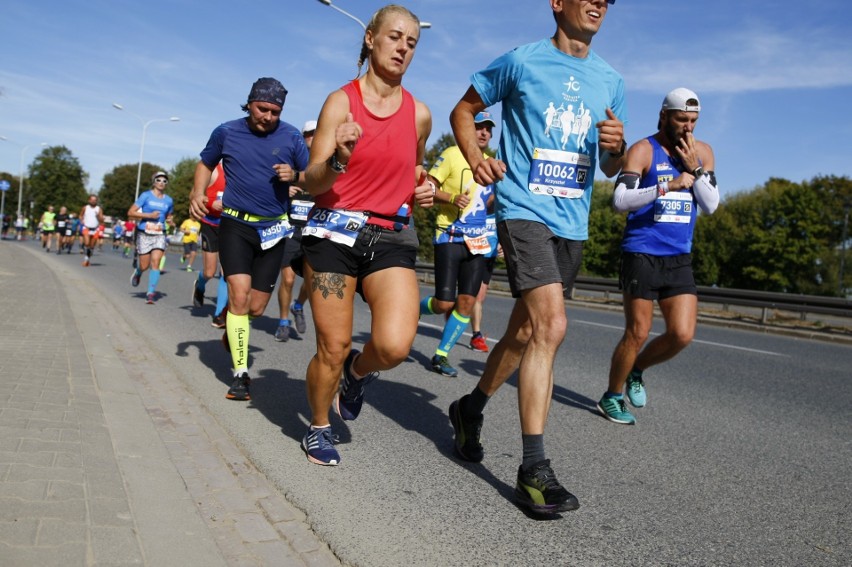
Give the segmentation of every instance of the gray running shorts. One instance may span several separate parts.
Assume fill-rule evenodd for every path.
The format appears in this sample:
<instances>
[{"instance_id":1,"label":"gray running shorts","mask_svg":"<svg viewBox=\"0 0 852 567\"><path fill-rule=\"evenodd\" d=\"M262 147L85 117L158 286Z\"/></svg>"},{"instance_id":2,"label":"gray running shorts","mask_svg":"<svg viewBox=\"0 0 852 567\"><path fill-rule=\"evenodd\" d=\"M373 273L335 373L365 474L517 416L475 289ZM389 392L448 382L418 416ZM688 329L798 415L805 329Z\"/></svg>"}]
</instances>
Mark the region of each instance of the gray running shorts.
<instances>
[{"instance_id":1,"label":"gray running shorts","mask_svg":"<svg viewBox=\"0 0 852 567\"><path fill-rule=\"evenodd\" d=\"M511 219L497 223L498 238L503 249L512 296L517 298L521 296L521 292L554 283L562 283L564 297L569 298L582 261L583 242L557 237L546 225L534 221Z\"/></svg>"}]
</instances>

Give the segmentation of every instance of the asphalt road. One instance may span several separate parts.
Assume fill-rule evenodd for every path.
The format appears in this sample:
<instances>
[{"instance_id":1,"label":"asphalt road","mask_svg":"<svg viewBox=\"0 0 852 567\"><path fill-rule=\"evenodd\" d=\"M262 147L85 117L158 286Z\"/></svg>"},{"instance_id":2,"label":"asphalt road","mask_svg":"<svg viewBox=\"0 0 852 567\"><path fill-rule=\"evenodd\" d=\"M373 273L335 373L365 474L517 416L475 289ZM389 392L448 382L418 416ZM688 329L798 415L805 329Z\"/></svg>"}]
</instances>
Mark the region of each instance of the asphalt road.
<instances>
[{"instance_id":1,"label":"asphalt road","mask_svg":"<svg viewBox=\"0 0 852 567\"><path fill-rule=\"evenodd\" d=\"M219 343L222 332L209 326L212 304L191 308L191 286L196 274L180 271L177 255L171 253L160 286L163 296L153 307L144 303L146 275L139 288L129 287L130 261L106 249L82 273L122 313L139 337L161 354L258 467L297 506L305 511L316 532L345 563L368 567L414 565L849 565L852 554L852 497L850 467L852 460L852 346L700 325L694 343L676 359L645 373L649 405L637 411L637 426L615 425L598 416L594 405L605 389L610 354L621 333L622 314L568 305L569 332L558 356L546 447L560 481L580 498L581 509L546 522L525 516L511 501L521 449L514 378L487 406L483 436L486 458L479 466L455 459L446 407L473 388L487 356L467 349L466 336L450 355L461 374L456 380L436 375L426 368L440 335L440 317L423 321L408 361L370 385L364 410L355 423L332 418L342 460L340 467L312 466L299 447L309 416L303 382L307 364L316 349L311 321L306 335L280 344L272 338L277 322L277 303L273 297L265 317L255 319L251 333L252 402L225 400L231 359ZM501 335L512 302L508 298L491 295L486 302L485 332L494 337ZM367 305L356 299L354 344L363 344L370 333ZM47 264L81 262L77 253L70 256L43 255ZM208 283L208 295L215 295L216 281ZM133 364L133 352L123 356Z\"/></svg>"}]
</instances>

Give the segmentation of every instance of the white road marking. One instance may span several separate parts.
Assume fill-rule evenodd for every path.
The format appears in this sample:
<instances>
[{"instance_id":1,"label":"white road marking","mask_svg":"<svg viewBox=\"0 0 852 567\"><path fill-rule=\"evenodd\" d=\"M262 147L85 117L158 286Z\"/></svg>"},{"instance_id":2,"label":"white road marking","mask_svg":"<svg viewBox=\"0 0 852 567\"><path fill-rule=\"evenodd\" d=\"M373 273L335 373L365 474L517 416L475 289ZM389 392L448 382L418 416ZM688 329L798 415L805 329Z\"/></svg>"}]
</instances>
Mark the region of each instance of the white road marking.
<instances>
[{"instance_id":1,"label":"white road marking","mask_svg":"<svg viewBox=\"0 0 852 567\"><path fill-rule=\"evenodd\" d=\"M776 352L750 348L716 342L694 339L693 342L698 343L725 348L744 351L773 356L785 357L789 358L790 355ZM572 320L571 323L576 323L622 331L623 327L612 325L580 320ZM649 334L655 336L660 334L653 332Z\"/></svg>"}]
</instances>

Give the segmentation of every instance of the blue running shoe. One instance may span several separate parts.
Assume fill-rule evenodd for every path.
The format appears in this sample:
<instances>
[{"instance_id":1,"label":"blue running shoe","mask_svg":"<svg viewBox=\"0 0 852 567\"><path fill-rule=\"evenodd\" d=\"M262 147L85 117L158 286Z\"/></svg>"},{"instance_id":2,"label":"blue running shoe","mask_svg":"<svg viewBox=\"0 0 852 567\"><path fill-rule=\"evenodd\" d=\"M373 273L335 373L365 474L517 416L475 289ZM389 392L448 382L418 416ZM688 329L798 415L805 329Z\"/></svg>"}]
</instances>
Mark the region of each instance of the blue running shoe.
<instances>
[{"instance_id":1,"label":"blue running shoe","mask_svg":"<svg viewBox=\"0 0 852 567\"><path fill-rule=\"evenodd\" d=\"M626 391L627 397L632 406L638 408L645 407L647 398L643 382L642 377L631 372L628 377L626 383Z\"/></svg>"},{"instance_id":2,"label":"blue running shoe","mask_svg":"<svg viewBox=\"0 0 852 567\"><path fill-rule=\"evenodd\" d=\"M338 452L333 445L336 439L332 432L330 427L315 429L309 428L302 441L301 447L305 452L309 461L316 464L328 466L337 466L340 462L340 457Z\"/></svg>"},{"instance_id":3,"label":"blue running shoe","mask_svg":"<svg viewBox=\"0 0 852 567\"><path fill-rule=\"evenodd\" d=\"M278 342L287 342L290 337L290 325L279 325L274 335L274 339Z\"/></svg>"},{"instance_id":4,"label":"blue running shoe","mask_svg":"<svg viewBox=\"0 0 852 567\"><path fill-rule=\"evenodd\" d=\"M344 363L343 376L340 389L334 400L335 409L342 419L347 420L355 420L358 416L362 407L364 396L364 387L380 376L378 372L373 372L368 374L359 380L354 378L351 372L351 368L355 358L360 354L360 351L352 349Z\"/></svg>"},{"instance_id":5,"label":"blue running shoe","mask_svg":"<svg viewBox=\"0 0 852 567\"><path fill-rule=\"evenodd\" d=\"M635 424L635 418L627 409L623 398L615 398L604 395L597 405L600 412L605 418L614 423L630 425Z\"/></svg>"},{"instance_id":6,"label":"blue running shoe","mask_svg":"<svg viewBox=\"0 0 852 567\"><path fill-rule=\"evenodd\" d=\"M446 356L436 355L431 358L431 367L434 372L450 377L458 377L458 371L450 365Z\"/></svg>"},{"instance_id":7,"label":"blue running shoe","mask_svg":"<svg viewBox=\"0 0 852 567\"><path fill-rule=\"evenodd\" d=\"M579 509L578 499L561 485L556 478L548 459L536 463L526 470L519 466L515 491L516 503L534 514L549 515Z\"/></svg>"}]
</instances>

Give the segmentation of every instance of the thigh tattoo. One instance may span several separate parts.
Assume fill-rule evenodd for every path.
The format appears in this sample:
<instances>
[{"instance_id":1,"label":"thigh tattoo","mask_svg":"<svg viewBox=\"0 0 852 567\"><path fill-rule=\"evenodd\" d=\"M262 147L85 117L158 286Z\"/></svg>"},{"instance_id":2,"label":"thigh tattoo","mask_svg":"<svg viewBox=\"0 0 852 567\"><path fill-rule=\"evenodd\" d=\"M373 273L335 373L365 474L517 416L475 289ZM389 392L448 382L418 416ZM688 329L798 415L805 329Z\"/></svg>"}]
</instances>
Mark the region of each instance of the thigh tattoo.
<instances>
[{"instance_id":1,"label":"thigh tattoo","mask_svg":"<svg viewBox=\"0 0 852 567\"><path fill-rule=\"evenodd\" d=\"M320 290L324 299L328 298L332 294L336 296L340 299L344 299L345 276L341 274L331 273L314 273L312 277L312 290Z\"/></svg>"}]
</instances>

